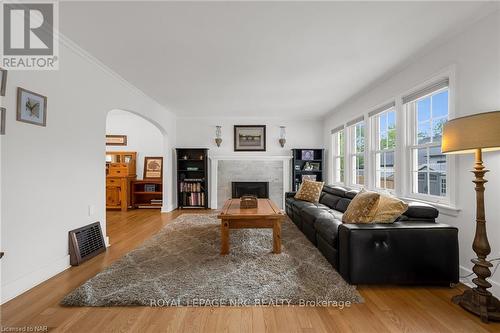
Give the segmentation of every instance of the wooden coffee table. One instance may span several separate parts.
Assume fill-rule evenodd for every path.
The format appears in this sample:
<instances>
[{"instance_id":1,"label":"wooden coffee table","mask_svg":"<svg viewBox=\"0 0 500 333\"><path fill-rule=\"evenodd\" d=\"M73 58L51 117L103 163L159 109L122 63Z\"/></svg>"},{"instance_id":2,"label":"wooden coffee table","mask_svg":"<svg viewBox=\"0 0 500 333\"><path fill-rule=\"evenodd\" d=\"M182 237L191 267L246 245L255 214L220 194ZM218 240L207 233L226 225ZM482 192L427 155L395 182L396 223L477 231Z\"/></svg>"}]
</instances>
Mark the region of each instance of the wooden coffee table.
<instances>
[{"instance_id":1,"label":"wooden coffee table","mask_svg":"<svg viewBox=\"0 0 500 333\"><path fill-rule=\"evenodd\" d=\"M228 199L224 205L221 212L218 216L221 221L221 255L229 254L229 229L256 228L273 228L273 253L277 254L281 253L281 223L285 217L284 213L269 199L258 199L258 208L240 209L240 199Z\"/></svg>"}]
</instances>

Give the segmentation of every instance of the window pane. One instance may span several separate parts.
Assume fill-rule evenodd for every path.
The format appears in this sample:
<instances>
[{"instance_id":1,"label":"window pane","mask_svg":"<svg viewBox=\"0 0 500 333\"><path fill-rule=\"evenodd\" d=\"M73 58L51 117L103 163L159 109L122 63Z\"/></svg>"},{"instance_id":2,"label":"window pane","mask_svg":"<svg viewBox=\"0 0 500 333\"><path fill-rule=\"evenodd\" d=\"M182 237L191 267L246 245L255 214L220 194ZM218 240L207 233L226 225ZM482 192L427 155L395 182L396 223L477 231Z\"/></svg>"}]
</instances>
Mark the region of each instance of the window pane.
<instances>
[{"instance_id":1,"label":"window pane","mask_svg":"<svg viewBox=\"0 0 500 333\"><path fill-rule=\"evenodd\" d=\"M432 96L432 117L434 118L443 117L443 116L447 117L448 115L448 90L444 91Z\"/></svg>"},{"instance_id":2,"label":"window pane","mask_svg":"<svg viewBox=\"0 0 500 333\"><path fill-rule=\"evenodd\" d=\"M394 152L392 151L388 151L390 152L385 152L385 167L388 169L393 169L394 167Z\"/></svg>"},{"instance_id":3,"label":"window pane","mask_svg":"<svg viewBox=\"0 0 500 333\"><path fill-rule=\"evenodd\" d=\"M344 162L344 158L342 155L340 158L340 182L344 182L344 169L345 171Z\"/></svg>"},{"instance_id":4,"label":"window pane","mask_svg":"<svg viewBox=\"0 0 500 333\"><path fill-rule=\"evenodd\" d=\"M427 165L428 161L427 152L427 148L416 149L417 153L417 163L415 171L427 171Z\"/></svg>"},{"instance_id":5,"label":"window pane","mask_svg":"<svg viewBox=\"0 0 500 333\"><path fill-rule=\"evenodd\" d=\"M395 188L394 185L395 184L394 177L394 172L391 172L389 171L385 173L385 188L389 189L393 189Z\"/></svg>"},{"instance_id":6,"label":"window pane","mask_svg":"<svg viewBox=\"0 0 500 333\"><path fill-rule=\"evenodd\" d=\"M447 192L443 193L442 193L441 189L442 183L442 178L446 179L445 174L434 172L430 172L429 175L429 194L437 196L445 196Z\"/></svg>"},{"instance_id":7,"label":"window pane","mask_svg":"<svg viewBox=\"0 0 500 333\"><path fill-rule=\"evenodd\" d=\"M356 125L355 130L355 151L358 153L360 153L364 151L364 126L361 122L360 124Z\"/></svg>"},{"instance_id":8,"label":"window pane","mask_svg":"<svg viewBox=\"0 0 500 333\"><path fill-rule=\"evenodd\" d=\"M431 116L430 109L431 103L430 96L426 98L418 101L417 104L417 116L418 122L421 122L430 120Z\"/></svg>"},{"instance_id":9,"label":"window pane","mask_svg":"<svg viewBox=\"0 0 500 333\"><path fill-rule=\"evenodd\" d=\"M446 157L445 155L441 153L441 148L439 147L430 147L429 150L429 171L433 171L445 173L446 171Z\"/></svg>"},{"instance_id":10,"label":"window pane","mask_svg":"<svg viewBox=\"0 0 500 333\"><path fill-rule=\"evenodd\" d=\"M441 142L442 136L443 126L445 122L446 124L447 118L441 118L434 121L433 122L433 137L432 141L435 142Z\"/></svg>"},{"instance_id":11,"label":"window pane","mask_svg":"<svg viewBox=\"0 0 500 333\"><path fill-rule=\"evenodd\" d=\"M417 193L426 194L428 194L428 189L427 182L428 184L427 177L428 173L426 172L418 172L418 180Z\"/></svg>"},{"instance_id":12,"label":"window pane","mask_svg":"<svg viewBox=\"0 0 500 333\"><path fill-rule=\"evenodd\" d=\"M397 127L396 126L395 111L391 111L387 113L387 125L389 129Z\"/></svg>"},{"instance_id":13,"label":"window pane","mask_svg":"<svg viewBox=\"0 0 500 333\"><path fill-rule=\"evenodd\" d=\"M344 155L344 132L343 130L339 132L339 138L338 143L339 141L339 147L338 152L339 150L339 155Z\"/></svg>"},{"instance_id":14,"label":"window pane","mask_svg":"<svg viewBox=\"0 0 500 333\"><path fill-rule=\"evenodd\" d=\"M418 124L417 133L417 142L418 144L422 144L429 143L431 139L431 133L430 122L428 121L426 122L420 123Z\"/></svg>"},{"instance_id":15,"label":"window pane","mask_svg":"<svg viewBox=\"0 0 500 333\"><path fill-rule=\"evenodd\" d=\"M364 157L362 156L356 156L356 184L364 184Z\"/></svg>"}]
</instances>

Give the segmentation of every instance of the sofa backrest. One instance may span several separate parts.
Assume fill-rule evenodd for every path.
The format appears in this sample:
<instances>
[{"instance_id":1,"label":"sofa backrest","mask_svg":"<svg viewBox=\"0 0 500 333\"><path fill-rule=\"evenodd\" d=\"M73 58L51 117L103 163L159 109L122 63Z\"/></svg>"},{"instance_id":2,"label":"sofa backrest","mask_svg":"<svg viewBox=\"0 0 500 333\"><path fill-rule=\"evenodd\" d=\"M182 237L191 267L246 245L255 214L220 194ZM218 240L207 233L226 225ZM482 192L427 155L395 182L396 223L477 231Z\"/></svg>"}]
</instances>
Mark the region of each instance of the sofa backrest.
<instances>
[{"instance_id":1,"label":"sofa backrest","mask_svg":"<svg viewBox=\"0 0 500 333\"><path fill-rule=\"evenodd\" d=\"M331 208L341 212L345 212L349 204L359 191L345 187L332 185L324 185L319 202ZM402 216L398 218L398 221L409 221L430 222L434 222L439 214L438 210L430 205L418 202L408 202L409 206L407 210Z\"/></svg>"}]
</instances>

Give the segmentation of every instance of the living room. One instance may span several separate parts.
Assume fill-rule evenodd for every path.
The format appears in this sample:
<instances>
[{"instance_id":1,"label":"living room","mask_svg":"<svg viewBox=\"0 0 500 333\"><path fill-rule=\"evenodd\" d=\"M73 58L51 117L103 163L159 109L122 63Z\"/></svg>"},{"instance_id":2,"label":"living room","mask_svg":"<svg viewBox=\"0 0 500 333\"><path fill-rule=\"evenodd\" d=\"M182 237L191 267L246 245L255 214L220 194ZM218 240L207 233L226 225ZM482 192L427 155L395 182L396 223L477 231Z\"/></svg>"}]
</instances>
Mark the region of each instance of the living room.
<instances>
[{"instance_id":1,"label":"living room","mask_svg":"<svg viewBox=\"0 0 500 333\"><path fill-rule=\"evenodd\" d=\"M34 7L54 30L51 58L43 53L32 67L26 64L31 53L18 54L5 51L20 35L3 33L1 92L1 327L10 331L224 331L237 332L332 331L498 332L500 285L500 235L498 202L500 183L500 153L492 149L498 147L500 92L500 7L498 2L114 2L44 1L51 7ZM76 234L92 224L101 245L83 261ZM2 9L9 31L16 31L14 11L30 11L26 4L2 2ZM373 215L383 197L400 210L384 223ZM111 208L109 180L131 181L128 189L120 188ZM46 38L24 14L24 24L34 30L20 39ZM133 171L126 155L135 152ZM477 154L454 154L466 150ZM365 220L356 214L365 211Z\"/></svg>"}]
</instances>

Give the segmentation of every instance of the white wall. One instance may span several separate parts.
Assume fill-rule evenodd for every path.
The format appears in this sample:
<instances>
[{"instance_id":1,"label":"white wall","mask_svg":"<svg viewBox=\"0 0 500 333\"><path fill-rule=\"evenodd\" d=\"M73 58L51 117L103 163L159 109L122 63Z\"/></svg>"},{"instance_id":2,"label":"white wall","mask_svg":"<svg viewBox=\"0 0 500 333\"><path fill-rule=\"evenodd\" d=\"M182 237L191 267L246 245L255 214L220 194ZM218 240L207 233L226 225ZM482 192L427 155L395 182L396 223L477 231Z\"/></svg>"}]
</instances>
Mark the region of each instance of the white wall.
<instances>
[{"instance_id":1,"label":"white wall","mask_svg":"<svg viewBox=\"0 0 500 333\"><path fill-rule=\"evenodd\" d=\"M285 155L291 155L290 149L295 148L323 148L323 138L322 134L323 130L321 120L303 119L294 119L290 120L271 118L266 119L258 118L212 118L177 118L177 147L202 147L209 148L209 155L213 156L218 155L224 155L251 154L247 152L234 152L234 125L266 125L267 147L266 152L256 152L252 154L280 156ZM217 147L214 140L216 125L222 125L222 137L223 141L221 147ZM283 149L279 143L280 126L286 126L286 144Z\"/></svg>"},{"instance_id":2,"label":"white wall","mask_svg":"<svg viewBox=\"0 0 500 333\"><path fill-rule=\"evenodd\" d=\"M6 97L3 102L7 109L7 134L1 139L1 208L1 245L6 254L1 261L1 299L3 303L68 267L68 231L95 221L100 221L105 233L105 137L106 115L109 110L118 109L136 112L155 122L165 133L163 154L166 161L165 181L172 183L172 149L175 144L175 117L163 107L109 71L89 56L68 42L60 47L60 70L51 72L29 71L9 71ZM48 96L47 127L41 127L15 121L16 103L16 90L19 86ZM168 188L163 209L173 208L172 188Z\"/></svg>"},{"instance_id":3,"label":"white wall","mask_svg":"<svg viewBox=\"0 0 500 333\"><path fill-rule=\"evenodd\" d=\"M144 161L144 157L163 156L163 135L155 125L149 121L137 115L127 111L119 110L113 110L108 113L106 121L106 135L127 135L127 146L106 146L106 151L133 151L137 152L136 172L138 179L143 179Z\"/></svg>"},{"instance_id":4,"label":"white wall","mask_svg":"<svg viewBox=\"0 0 500 333\"><path fill-rule=\"evenodd\" d=\"M388 100L428 80L446 67L455 66L456 74L455 107L456 117L487 111L500 110L500 12L497 11L472 25L440 47L424 54L396 74L375 85L354 97L333 111L331 115L325 118L324 141L326 146L330 147L330 130ZM472 175L469 171L473 166L473 156L463 155L458 158L456 183L457 205L461 210L457 217L440 214L439 221L459 227L461 276L465 274L473 267L469 260L475 256L471 248L475 229L475 194L472 182ZM500 257L500 210L497 205L500 194L500 151L484 154L485 166L492 171L485 176L489 181L486 185L486 214L489 240L491 244L492 252L490 258ZM500 269L492 279L495 293L500 296Z\"/></svg>"}]
</instances>

